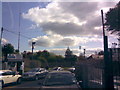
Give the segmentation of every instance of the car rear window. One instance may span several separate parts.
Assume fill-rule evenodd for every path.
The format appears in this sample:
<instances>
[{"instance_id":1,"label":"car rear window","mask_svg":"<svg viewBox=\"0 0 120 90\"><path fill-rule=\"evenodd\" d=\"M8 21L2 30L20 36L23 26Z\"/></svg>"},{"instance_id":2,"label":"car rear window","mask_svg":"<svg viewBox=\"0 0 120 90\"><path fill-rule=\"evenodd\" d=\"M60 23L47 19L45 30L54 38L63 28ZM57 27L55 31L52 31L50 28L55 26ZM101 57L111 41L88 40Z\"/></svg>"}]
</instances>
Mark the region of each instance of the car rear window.
<instances>
[{"instance_id":1,"label":"car rear window","mask_svg":"<svg viewBox=\"0 0 120 90\"><path fill-rule=\"evenodd\" d=\"M76 80L72 74L68 73L52 73L48 75L45 80L44 84L45 86L54 85L68 85L73 84L77 81Z\"/></svg>"}]
</instances>

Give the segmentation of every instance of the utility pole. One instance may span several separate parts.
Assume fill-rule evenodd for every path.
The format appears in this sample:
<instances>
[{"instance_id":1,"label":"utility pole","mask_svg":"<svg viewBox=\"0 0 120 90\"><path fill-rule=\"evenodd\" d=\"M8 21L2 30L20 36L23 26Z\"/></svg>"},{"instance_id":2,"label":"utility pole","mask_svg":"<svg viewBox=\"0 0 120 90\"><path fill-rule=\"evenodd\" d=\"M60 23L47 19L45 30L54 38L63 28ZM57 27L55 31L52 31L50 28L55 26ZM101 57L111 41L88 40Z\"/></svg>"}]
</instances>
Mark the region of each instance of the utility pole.
<instances>
[{"instance_id":1,"label":"utility pole","mask_svg":"<svg viewBox=\"0 0 120 90\"><path fill-rule=\"evenodd\" d=\"M103 84L104 86L102 87L106 89L104 90L107 90L109 87L110 90L114 90L113 79L113 77L111 73L113 73L110 71L114 68L111 67L112 61L112 59L110 59L110 53L108 51L108 38L105 34L104 25L104 21L103 10L101 10L102 21L103 31L103 38L104 52L104 72L103 76L104 74L103 78L104 76L103 80Z\"/></svg>"},{"instance_id":2,"label":"utility pole","mask_svg":"<svg viewBox=\"0 0 120 90\"><path fill-rule=\"evenodd\" d=\"M20 6L19 4L19 25L18 38L18 51L19 53L20 45L20 19L21 15Z\"/></svg>"},{"instance_id":3,"label":"utility pole","mask_svg":"<svg viewBox=\"0 0 120 90\"><path fill-rule=\"evenodd\" d=\"M2 52L2 39L3 31L3 27L1 28L1 32L0 45L0 55L1 61L3 57Z\"/></svg>"},{"instance_id":4,"label":"utility pole","mask_svg":"<svg viewBox=\"0 0 120 90\"><path fill-rule=\"evenodd\" d=\"M1 29L1 41L2 43L2 39L3 31L3 26Z\"/></svg>"}]
</instances>

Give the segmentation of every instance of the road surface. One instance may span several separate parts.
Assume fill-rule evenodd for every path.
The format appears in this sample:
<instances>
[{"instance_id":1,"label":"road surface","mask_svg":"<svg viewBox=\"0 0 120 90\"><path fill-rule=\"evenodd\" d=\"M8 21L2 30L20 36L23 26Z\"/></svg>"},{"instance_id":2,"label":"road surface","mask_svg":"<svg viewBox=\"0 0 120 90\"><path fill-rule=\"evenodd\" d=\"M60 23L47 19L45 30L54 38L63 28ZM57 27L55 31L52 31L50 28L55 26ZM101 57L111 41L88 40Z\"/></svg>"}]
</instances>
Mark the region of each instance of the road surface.
<instances>
[{"instance_id":1,"label":"road surface","mask_svg":"<svg viewBox=\"0 0 120 90\"><path fill-rule=\"evenodd\" d=\"M21 89L26 90L39 90L40 89L40 85L37 83L42 82L43 82L43 79L35 81L24 81L20 84L16 85L18 84L9 84L5 86L2 90L23 90Z\"/></svg>"}]
</instances>

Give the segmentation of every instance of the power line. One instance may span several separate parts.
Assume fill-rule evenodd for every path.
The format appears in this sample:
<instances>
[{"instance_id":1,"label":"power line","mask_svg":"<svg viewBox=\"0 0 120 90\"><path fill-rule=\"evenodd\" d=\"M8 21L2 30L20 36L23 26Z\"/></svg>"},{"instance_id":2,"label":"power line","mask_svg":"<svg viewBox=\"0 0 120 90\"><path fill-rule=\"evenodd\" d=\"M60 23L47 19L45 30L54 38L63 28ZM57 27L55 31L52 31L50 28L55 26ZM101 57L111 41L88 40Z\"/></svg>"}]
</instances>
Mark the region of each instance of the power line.
<instances>
[{"instance_id":1,"label":"power line","mask_svg":"<svg viewBox=\"0 0 120 90\"><path fill-rule=\"evenodd\" d=\"M4 30L11 33L15 35L19 35L25 38L30 39L31 39L31 38L24 35L23 34L12 31L8 30L4 28L2 29Z\"/></svg>"}]
</instances>

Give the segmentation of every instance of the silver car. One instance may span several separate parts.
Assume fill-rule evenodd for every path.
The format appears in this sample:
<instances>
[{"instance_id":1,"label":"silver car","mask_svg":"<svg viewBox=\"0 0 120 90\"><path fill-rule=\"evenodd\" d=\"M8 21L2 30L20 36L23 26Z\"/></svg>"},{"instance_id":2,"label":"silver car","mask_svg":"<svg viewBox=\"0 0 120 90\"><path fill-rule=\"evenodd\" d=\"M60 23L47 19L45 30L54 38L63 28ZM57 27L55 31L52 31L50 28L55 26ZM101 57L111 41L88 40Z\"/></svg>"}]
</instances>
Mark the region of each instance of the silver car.
<instances>
[{"instance_id":1,"label":"silver car","mask_svg":"<svg viewBox=\"0 0 120 90\"><path fill-rule=\"evenodd\" d=\"M22 76L23 80L28 80L29 79L33 80L37 80L46 76L48 72L46 69L42 68L34 68L30 70L31 71L25 72Z\"/></svg>"},{"instance_id":2,"label":"silver car","mask_svg":"<svg viewBox=\"0 0 120 90\"><path fill-rule=\"evenodd\" d=\"M41 88L42 90L51 89L58 90L56 89L67 90L75 90L73 89L78 90L82 88L79 86L79 82L78 84L74 74L68 71L53 71L49 73L48 74L43 82L44 83L39 83L41 84Z\"/></svg>"}]
</instances>

